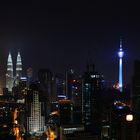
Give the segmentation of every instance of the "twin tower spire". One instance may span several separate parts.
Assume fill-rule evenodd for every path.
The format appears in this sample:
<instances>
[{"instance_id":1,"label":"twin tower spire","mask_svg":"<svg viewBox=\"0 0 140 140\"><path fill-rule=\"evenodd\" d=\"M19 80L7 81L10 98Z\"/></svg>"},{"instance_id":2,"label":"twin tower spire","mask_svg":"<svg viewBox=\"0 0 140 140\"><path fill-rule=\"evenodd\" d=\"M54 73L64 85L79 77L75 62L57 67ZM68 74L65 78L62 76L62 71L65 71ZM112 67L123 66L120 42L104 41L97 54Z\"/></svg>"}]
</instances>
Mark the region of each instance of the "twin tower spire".
<instances>
[{"instance_id":1,"label":"twin tower spire","mask_svg":"<svg viewBox=\"0 0 140 140\"><path fill-rule=\"evenodd\" d=\"M22 62L20 53L19 51L17 56L16 63L16 73L14 77L14 73L13 62L12 57L10 51L9 53L7 62L7 66L6 81L6 89L7 87L9 92L10 91L11 92L14 85L18 83L19 80L22 75Z\"/></svg>"}]
</instances>

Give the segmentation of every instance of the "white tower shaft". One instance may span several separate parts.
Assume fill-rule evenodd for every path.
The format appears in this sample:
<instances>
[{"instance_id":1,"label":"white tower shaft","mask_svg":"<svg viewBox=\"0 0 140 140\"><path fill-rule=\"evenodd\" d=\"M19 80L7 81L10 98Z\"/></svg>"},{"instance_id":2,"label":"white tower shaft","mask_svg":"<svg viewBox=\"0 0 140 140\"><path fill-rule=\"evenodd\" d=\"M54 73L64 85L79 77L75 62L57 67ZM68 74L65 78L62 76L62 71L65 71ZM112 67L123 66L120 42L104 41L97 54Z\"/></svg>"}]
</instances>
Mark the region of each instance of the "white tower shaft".
<instances>
[{"instance_id":1,"label":"white tower shaft","mask_svg":"<svg viewBox=\"0 0 140 140\"><path fill-rule=\"evenodd\" d=\"M122 69L122 58L120 58L119 61L119 87L121 93L123 90L123 82Z\"/></svg>"},{"instance_id":2,"label":"white tower shaft","mask_svg":"<svg viewBox=\"0 0 140 140\"><path fill-rule=\"evenodd\" d=\"M122 66L122 60L124 53L122 47L122 42L120 39L120 48L118 53L119 61L119 89L121 93L123 90L123 79Z\"/></svg>"}]
</instances>

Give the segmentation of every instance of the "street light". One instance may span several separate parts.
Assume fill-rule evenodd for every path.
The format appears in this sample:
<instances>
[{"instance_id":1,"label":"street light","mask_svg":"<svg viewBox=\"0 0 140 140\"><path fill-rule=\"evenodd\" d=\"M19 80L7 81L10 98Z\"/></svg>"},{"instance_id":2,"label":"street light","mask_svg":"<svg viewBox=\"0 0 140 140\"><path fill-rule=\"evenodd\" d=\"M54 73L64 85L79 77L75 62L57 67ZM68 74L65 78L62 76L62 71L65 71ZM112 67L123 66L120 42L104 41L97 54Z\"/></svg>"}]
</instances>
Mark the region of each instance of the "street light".
<instances>
[{"instance_id":1,"label":"street light","mask_svg":"<svg viewBox=\"0 0 140 140\"><path fill-rule=\"evenodd\" d=\"M126 121L130 121L128 122L133 121L133 115L131 114L127 114L126 117Z\"/></svg>"},{"instance_id":2,"label":"street light","mask_svg":"<svg viewBox=\"0 0 140 140\"><path fill-rule=\"evenodd\" d=\"M47 129L46 134L48 138L47 140L55 140L53 139L57 138L57 134L56 136L55 131L50 128L50 125Z\"/></svg>"}]
</instances>

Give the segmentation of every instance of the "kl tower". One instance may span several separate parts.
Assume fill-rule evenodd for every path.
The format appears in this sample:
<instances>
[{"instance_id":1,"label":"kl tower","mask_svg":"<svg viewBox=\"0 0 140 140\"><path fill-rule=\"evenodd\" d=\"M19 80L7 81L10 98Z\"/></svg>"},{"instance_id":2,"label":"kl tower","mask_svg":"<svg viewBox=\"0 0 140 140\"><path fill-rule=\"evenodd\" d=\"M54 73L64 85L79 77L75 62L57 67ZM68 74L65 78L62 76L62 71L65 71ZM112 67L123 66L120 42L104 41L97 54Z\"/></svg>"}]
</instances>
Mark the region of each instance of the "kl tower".
<instances>
[{"instance_id":1,"label":"kl tower","mask_svg":"<svg viewBox=\"0 0 140 140\"><path fill-rule=\"evenodd\" d=\"M119 62L119 89L121 93L123 90L123 82L122 69L122 60L124 53L122 47L122 41L120 38L120 47L118 52Z\"/></svg>"}]
</instances>

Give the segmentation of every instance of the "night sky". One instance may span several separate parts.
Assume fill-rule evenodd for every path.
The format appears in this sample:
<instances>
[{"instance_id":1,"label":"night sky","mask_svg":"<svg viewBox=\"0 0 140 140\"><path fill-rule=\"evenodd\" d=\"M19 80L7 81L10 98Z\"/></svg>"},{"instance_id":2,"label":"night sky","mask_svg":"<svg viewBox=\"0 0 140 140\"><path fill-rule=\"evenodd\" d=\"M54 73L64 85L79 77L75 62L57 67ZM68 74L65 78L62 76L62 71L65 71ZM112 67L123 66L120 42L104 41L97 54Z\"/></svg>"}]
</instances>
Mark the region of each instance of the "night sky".
<instances>
[{"instance_id":1,"label":"night sky","mask_svg":"<svg viewBox=\"0 0 140 140\"><path fill-rule=\"evenodd\" d=\"M19 49L22 56L24 71L25 74L27 67L32 67L36 74L39 68L49 68L53 72L65 73L66 68L73 68L76 72L82 74L85 70L86 64L90 59L94 63L97 71L104 75L105 79L111 82L118 81L118 61L117 52L119 48L119 42L120 36L122 36L123 42L123 48L125 52L123 63L124 65L124 82L127 83L131 82L131 78L133 74L133 63L135 59L140 59L140 26L139 5L135 3L123 2L118 0L101 2L101 0L95 0L91 1L85 0L84 2L80 1L49 1L13 1L9 2L7 1L0 4L0 72L1 74L0 79L2 84L4 80L7 60L9 49L11 52L15 63L17 52Z\"/></svg>"}]
</instances>

